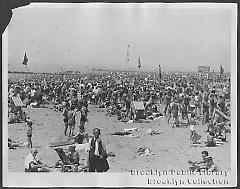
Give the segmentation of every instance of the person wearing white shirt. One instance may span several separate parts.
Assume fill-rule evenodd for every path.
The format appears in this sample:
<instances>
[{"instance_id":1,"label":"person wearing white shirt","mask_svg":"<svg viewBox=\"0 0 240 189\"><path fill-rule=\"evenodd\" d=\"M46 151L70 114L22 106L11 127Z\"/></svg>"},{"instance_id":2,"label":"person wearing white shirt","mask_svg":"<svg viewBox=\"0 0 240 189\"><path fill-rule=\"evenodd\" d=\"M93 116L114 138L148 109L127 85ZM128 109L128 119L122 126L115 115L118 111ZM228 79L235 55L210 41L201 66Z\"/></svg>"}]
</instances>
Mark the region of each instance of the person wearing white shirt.
<instances>
[{"instance_id":1,"label":"person wearing white shirt","mask_svg":"<svg viewBox=\"0 0 240 189\"><path fill-rule=\"evenodd\" d=\"M107 161L107 155L106 148L101 138L100 137L101 133L99 128L95 128L94 130L93 128L93 133L94 137L89 141L89 160L88 162L89 172L105 172L109 170L109 165Z\"/></svg>"},{"instance_id":2,"label":"person wearing white shirt","mask_svg":"<svg viewBox=\"0 0 240 189\"><path fill-rule=\"evenodd\" d=\"M30 153L27 156L25 160L25 164L24 162L25 168L25 172L40 172L42 168L46 166L47 165L45 165L36 157L38 153L37 149L31 149Z\"/></svg>"}]
</instances>

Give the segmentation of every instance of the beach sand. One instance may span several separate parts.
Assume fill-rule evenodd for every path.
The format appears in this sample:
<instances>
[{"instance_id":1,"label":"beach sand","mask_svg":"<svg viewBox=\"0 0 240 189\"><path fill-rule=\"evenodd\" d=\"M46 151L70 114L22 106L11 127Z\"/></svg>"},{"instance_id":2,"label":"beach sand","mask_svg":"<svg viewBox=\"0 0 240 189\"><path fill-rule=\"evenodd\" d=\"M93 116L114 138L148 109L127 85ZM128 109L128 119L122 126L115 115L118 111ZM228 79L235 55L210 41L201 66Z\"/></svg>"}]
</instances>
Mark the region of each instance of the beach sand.
<instances>
[{"instance_id":1,"label":"beach sand","mask_svg":"<svg viewBox=\"0 0 240 189\"><path fill-rule=\"evenodd\" d=\"M86 123L86 130L91 136L93 128L98 127L101 129L101 136L105 143L108 152L113 152L116 157L108 157L110 168L109 172L129 172L132 170L148 170L152 169L165 170L177 169L178 170L187 170L189 167L188 160L196 161L201 159L201 151L207 150L214 159L215 164L223 171L230 171L231 163L231 142L230 133L226 134L228 142L218 147L204 147L204 144L196 145L192 145L189 140L190 136L190 132L189 127L181 126L177 128L173 128L167 122L167 118L161 117L154 120L149 123L127 123L119 122L115 116L112 117L106 116L106 109L99 109L97 106L89 105L89 122ZM52 166L59 160L59 156L54 150L48 147L50 142L62 141L68 139L63 134L64 125L61 113L48 108L26 108L23 110L27 112L33 122L33 147L38 147L38 157L45 163ZM24 172L24 161L30 150L25 147L20 147L16 149L8 149L8 172ZM16 141L27 142L26 134L27 129L24 123L8 124L8 137ZM140 131L134 131L134 135L140 137L122 136L115 136L110 134L126 128L138 128ZM196 126L196 131L202 136L201 140L206 140L206 125L201 125ZM138 149L141 147L149 147L155 155L138 155ZM162 131L159 135L152 136L146 133L149 128ZM80 155L85 160L84 154ZM80 121L77 118L77 126ZM75 132L78 128L76 125Z\"/></svg>"}]
</instances>

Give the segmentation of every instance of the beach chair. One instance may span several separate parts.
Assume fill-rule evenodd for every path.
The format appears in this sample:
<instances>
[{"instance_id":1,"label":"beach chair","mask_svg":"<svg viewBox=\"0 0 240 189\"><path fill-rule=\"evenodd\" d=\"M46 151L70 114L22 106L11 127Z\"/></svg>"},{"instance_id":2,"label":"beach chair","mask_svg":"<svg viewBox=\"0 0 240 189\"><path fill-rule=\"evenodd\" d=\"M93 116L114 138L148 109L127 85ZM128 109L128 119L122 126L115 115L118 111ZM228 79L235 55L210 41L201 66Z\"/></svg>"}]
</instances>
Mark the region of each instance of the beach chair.
<instances>
[{"instance_id":1,"label":"beach chair","mask_svg":"<svg viewBox=\"0 0 240 189\"><path fill-rule=\"evenodd\" d=\"M69 157L66 155L62 148L56 148L55 150L59 156L63 164L62 163L61 170L63 172L78 172L78 164L71 164L70 161Z\"/></svg>"},{"instance_id":2,"label":"beach chair","mask_svg":"<svg viewBox=\"0 0 240 189\"><path fill-rule=\"evenodd\" d=\"M61 162L62 162L61 169L62 172L78 172L85 171L87 167L85 166L79 166L79 164L71 164L69 157L66 154L63 149L64 148L66 148L75 145L75 143L71 141L60 141L58 142L50 143L50 147L55 150L60 158Z\"/></svg>"}]
</instances>

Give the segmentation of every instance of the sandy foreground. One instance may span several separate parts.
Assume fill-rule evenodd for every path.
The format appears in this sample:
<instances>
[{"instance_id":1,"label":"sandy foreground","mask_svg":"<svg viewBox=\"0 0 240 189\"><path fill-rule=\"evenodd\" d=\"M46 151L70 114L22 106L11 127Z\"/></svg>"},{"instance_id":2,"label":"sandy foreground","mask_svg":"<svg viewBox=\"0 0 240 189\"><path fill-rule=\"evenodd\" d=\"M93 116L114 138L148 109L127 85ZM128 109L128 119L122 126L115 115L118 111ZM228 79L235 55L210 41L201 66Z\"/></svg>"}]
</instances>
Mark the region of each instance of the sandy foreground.
<instances>
[{"instance_id":1,"label":"sandy foreground","mask_svg":"<svg viewBox=\"0 0 240 189\"><path fill-rule=\"evenodd\" d=\"M189 127L181 126L178 128L172 128L167 122L167 118L161 117L148 123L125 123L117 121L117 117L110 117L106 116L106 109L100 109L95 106L90 105L89 110L89 121L86 125L86 131L92 136L92 129L96 127L101 128L102 138L105 142L108 152L113 152L116 157L108 157L110 168L109 172L128 172L132 169L137 170L147 170L151 169L166 170L176 169L181 170L185 170L189 168L188 160L201 160L201 151L207 150L214 159L215 164L223 171L229 171L231 166L231 133L226 134L228 142L218 147L204 147L204 145L192 145L189 140L190 136L190 132ZM30 108L24 110L28 113L33 123L33 147L38 147L38 157L45 163L52 167L59 159L58 154L52 149L48 147L50 142L67 140L63 133L64 124L61 113L48 108ZM8 172L24 172L24 161L30 150L25 147L20 147L16 149L8 149ZM27 129L24 123L8 124L8 137L14 140L25 142L27 141L26 135ZM126 128L137 128L140 130L133 133L140 137L120 136L115 136L110 134ZM138 155L138 149L141 147L149 147L156 155ZM197 132L202 136L201 140L206 140L206 126L201 124L196 127ZM152 136L146 133L149 128L162 131L159 135ZM81 153L80 155L83 162L86 160L86 153ZM77 119L77 124L79 123L79 119Z\"/></svg>"}]
</instances>

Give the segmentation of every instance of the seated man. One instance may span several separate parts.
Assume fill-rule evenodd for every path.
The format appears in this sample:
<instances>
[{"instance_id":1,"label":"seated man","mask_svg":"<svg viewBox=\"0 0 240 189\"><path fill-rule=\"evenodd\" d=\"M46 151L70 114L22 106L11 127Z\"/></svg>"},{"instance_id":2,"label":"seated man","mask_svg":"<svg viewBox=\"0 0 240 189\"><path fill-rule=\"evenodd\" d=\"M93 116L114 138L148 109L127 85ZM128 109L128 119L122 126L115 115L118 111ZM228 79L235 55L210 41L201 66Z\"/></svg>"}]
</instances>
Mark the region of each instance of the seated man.
<instances>
[{"instance_id":1,"label":"seated man","mask_svg":"<svg viewBox=\"0 0 240 189\"><path fill-rule=\"evenodd\" d=\"M62 167L62 171L65 172L69 172L73 171L76 172L78 171L79 159L79 154L76 150L76 147L74 146L70 146L65 154L62 148L56 149L56 151L60 157L62 159L57 162L56 161L55 167L58 167L60 165Z\"/></svg>"},{"instance_id":2,"label":"seated man","mask_svg":"<svg viewBox=\"0 0 240 189\"><path fill-rule=\"evenodd\" d=\"M70 146L69 148L70 154L68 156L71 164L74 165L78 165L79 163L79 154L76 150L76 146Z\"/></svg>"},{"instance_id":3,"label":"seated man","mask_svg":"<svg viewBox=\"0 0 240 189\"><path fill-rule=\"evenodd\" d=\"M31 149L30 153L27 156L25 160L25 172L49 172L49 170L47 169L45 164L44 164L36 157L38 152L37 149Z\"/></svg>"},{"instance_id":4,"label":"seated man","mask_svg":"<svg viewBox=\"0 0 240 189\"><path fill-rule=\"evenodd\" d=\"M211 172L218 171L218 167L214 164L213 159L211 156L208 156L208 151L202 151L202 155L203 161L196 162L188 161L191 166L190 169L193 171L198 171L198 172L202 170L213 171Z\"/></svg>"}]
</instances>

